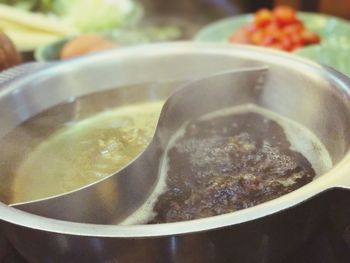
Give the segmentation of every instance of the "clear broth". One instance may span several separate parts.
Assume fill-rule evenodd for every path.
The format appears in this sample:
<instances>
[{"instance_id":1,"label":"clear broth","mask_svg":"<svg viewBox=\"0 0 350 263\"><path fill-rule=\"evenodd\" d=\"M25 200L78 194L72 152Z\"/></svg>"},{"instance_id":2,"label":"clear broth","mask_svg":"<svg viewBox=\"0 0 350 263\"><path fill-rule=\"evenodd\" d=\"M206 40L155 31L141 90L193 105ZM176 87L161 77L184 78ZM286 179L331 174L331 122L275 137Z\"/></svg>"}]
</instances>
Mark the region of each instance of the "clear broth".
<instances>
[{"instance_id":1,"label":"clear broth","mask_svg":"<svg viewBox=\"0 0 350 263\"><path fill-rule=\"evenodd\" d=\"M70 124L51 135L44 141L28 152L15 171L11 185L11 204L31 201L65 193L82 187L104 178L121 169L140 153L144 150L152 138L163 102L152 102L110 109L81 121Z\"/></svg>"}]
</instances>

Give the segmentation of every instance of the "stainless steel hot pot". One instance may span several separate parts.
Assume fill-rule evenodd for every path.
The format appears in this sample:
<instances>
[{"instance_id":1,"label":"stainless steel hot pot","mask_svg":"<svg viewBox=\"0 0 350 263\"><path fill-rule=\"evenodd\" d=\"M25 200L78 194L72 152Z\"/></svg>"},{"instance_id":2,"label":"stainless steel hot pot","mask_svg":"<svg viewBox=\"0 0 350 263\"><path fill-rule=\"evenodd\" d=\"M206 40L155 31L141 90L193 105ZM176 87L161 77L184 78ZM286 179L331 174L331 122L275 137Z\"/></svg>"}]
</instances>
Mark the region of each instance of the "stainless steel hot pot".
<instances>
[{"instance_id":1,"label":"stainless steel hot pot","mask_svg":"<svg viewBox=\"0 0 350 263\"><path fill-rule=\"evenodd\" d=\"M187 43L171 43L120 49L51 65L35 68L3 84L0 90L0 137L4 137L22 123L34 117L29 126L31 131L39 131L34 138L44 137L70 120L83 118L108 107L136 102L165 98L171 94L181 82L236 68L265 65L269 66L268 87L255 99L259 105L299 122L315 133L325 145L335 165L330 171L317 177L313 182L289 194L254 207L228 214L197 220L176 223L153 225L121 226L109 224L86 224L53 219L31 214L0 203L1 226L5 236L22 255L31 262L227 262L278 262L286 257L310 238L326 220L340 234L339 242L347 249L346 241L349 236L350 215L345 208L350 200L350 193L345 189L350 188L350 156L348 152L350 141L350 79L334 70L288 54L253 47ZM7 164L15 159L15 154L23 150L12 147L10 138L0 152ZM75 203L77 211L84 213L84 206L88 205L89 199ZM2 162L2 177L10 166ZM121 187L121 195L126 194L129 189Z\"/></svg>"}]
</instances>

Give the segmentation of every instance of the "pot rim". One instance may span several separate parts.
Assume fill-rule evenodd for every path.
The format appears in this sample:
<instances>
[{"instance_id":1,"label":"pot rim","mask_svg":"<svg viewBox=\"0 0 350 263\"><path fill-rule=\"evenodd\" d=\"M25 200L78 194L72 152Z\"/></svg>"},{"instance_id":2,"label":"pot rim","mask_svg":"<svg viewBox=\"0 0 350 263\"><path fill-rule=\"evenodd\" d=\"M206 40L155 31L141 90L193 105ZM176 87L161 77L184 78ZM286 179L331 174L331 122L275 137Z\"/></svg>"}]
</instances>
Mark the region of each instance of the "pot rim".
<instances>
[{"instance_id":1,"label":"pot rim","mask_svg":"<svg viewBox=\"0 0 350 263\"><path fill-rule=\"evenodd\" d=\"M206 231L246 222L270 215L286 209L303 202L324 191L337 187L347 187L338 182L343 178L346 171L350 171L350 157L347 153L342 160L329 171L308 184L290 193L262 204L234 212L206 218L180 222L149 225L134 225L130 226L118 225L104 225L79 223L53 219L31 214L6 205L0 202L0 219L9 223L27 228L49 232L72 235L101 237L138 238L166 236ZM131 47L107 51L58 63L17 80L12 81L9 86L2 89L0 95L12 91L17 87L39 75L69 72L69 69L81 64L90 64L96 61L100 61L111 56L120 57L120 56L131 57L146 53L150 56L159 54L163 52L184 51L189 52L200 51L215 52L220 51L221 55L225 52L235 53L239 52L246 53L262 53L266 58L273 57L279 59L283 62L302 66L310 69L315 72L322 71L328 79L338 83L350 96L350 79L344 75L328 67L323 66L311 61L283 52L257 47L242 45L178 42L176 43L161 43Z\"/></svg>"}]
</instances>

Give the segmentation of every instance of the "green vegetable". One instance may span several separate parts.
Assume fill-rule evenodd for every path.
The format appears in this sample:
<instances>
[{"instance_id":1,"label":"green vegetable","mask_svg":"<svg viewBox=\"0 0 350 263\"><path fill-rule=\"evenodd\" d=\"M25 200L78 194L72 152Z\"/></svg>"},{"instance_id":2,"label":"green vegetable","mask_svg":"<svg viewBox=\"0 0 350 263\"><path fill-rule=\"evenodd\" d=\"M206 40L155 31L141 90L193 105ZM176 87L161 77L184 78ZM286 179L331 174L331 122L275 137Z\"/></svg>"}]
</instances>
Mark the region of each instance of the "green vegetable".
<instances>
[{"instance_id":1,"label":"green vegetable","mask_svg":"<svg viewBox=\"0 0 350 263\"><path fill-rule=\"evenodd\" d=\"M142 14L133 1L134 0L0 0L0 3L20 8L29 11L45 13L50 13L58 16L83 32L95 32L118 28L135 23L139 20Z\"/></svg>"},{"instance_id":2,"label":"green vegetable","mask_svg":"<svg viewBox=\"0 0 350 263\"><path fill-rule=\"evenodd\" d=\"M47 13L51 11L53 6L54 0L0 0L0 3L8 5L29 11L33 11L38 12Z\"/></svg>"},{"instance_id":3,"label":"green vegetable","mask_svg":"<svg viewBox=\"0 0 350 263\"><path fill-rule=\"evenodd\" d=\"M67 20L83 32L90 32L101 31L120 27L126 25L128 16L133 12L134 4L132 0L56 0L54 2L53 9L55 13Z\"/></svg>"}]
</instances>

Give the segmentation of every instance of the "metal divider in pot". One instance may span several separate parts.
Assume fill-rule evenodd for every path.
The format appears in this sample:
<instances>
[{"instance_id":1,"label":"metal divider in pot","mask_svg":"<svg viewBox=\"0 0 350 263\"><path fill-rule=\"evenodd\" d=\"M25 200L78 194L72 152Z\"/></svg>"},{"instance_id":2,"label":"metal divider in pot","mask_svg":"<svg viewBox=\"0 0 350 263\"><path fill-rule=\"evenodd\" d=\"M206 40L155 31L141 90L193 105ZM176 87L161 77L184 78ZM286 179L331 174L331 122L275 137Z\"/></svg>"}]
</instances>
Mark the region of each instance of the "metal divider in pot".
<instances>
[{"instance_id":1,"label":"metal divider in pot","mask_svg":"<svg viewBox=\"0 0 350 263\"><path fill-rule=\"evenodd\" d=\"M237 105L255 102L259 93L259 85L262 86L262 79L268 69L262 67L233 70L221 73L188 83L168 98L161 112L154 138L144 151L133 160L124 168L112 175L102 180L67 194L21 204L15 204L11 206L27 212L51 218L75 222L103 224L117 224L133 212L147 200L157 182L160 161L169 142L174 133L188 120L198 118L203 115L217 110Z\"/></svg>"}]
</instances>

